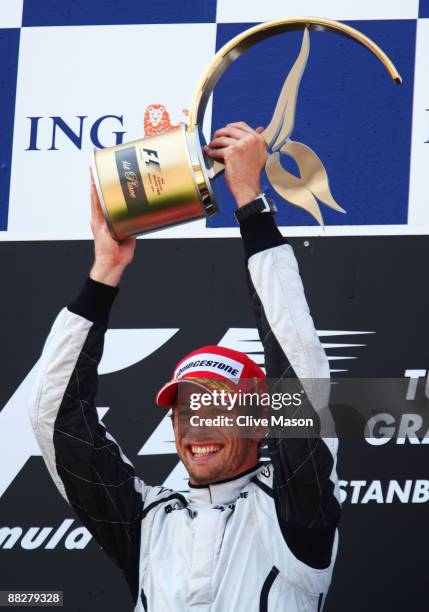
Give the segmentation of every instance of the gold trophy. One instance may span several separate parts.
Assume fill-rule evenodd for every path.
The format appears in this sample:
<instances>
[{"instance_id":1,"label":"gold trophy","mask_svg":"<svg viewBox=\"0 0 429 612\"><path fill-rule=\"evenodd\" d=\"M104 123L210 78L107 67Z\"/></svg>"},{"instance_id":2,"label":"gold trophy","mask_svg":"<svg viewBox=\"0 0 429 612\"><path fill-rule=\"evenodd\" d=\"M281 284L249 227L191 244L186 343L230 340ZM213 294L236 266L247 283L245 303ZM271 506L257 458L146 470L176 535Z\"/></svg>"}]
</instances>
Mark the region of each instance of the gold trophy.
<instances>
[{"instance_id":1,"label":"gold trophy","mask_svg":"<svg viewBox=\"0 0 429 612\"><path fill-rule=\"evenodd\" d=\"M105 217L113 237L120 241L129 236L142 234L215 214L218 208L210 182L225 168L222 164L204 155L201 144L200 132L207 103L216 84L229 65L248 49L260 41L283 32L303 29L303 39L300 52L282 88L272 119L263 133L269 154L265 168L269 181L276 192L290 203L306 210L323 226L323 219L317 200L340 212L345 212L332 196L326 171L320 158L308 146L290 139L293 127L299 84L308 59L310 30L327 31L350 37L368 49L380 60L395 83L401 84L401 77L388 56L370 39L355 29L339 22L316 18L285 18L259 24L236 36L218 51L204 73L193 96L187 125L182 125L164 133L151 136L132 142L94 151L91 164L95 184ZM280 163L280 154L288 155L294 159L300 172L300 178L285 170Z\"/></svg>"}]
</instances>

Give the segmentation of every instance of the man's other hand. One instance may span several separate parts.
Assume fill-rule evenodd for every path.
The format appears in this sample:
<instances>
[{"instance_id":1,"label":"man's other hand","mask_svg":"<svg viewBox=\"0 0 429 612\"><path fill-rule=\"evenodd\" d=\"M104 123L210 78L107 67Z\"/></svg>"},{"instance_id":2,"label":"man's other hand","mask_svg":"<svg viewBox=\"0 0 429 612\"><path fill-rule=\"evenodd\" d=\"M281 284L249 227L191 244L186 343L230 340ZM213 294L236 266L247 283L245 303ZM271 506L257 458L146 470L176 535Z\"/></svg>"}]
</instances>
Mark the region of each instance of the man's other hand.
<instances>
[{"instance_id":1,"label":"man's other hand","mask_svg":"<svg viewBox=\"0 0 429 612\"><path fill-rule=\"evenodd\" d=\"M136 237L131 237L119 242L112 238L106 221L104 217L91 172L91 217L90 222L91 228L94 238L95 260L90 272L90 276L92 279L114 287L118 285L123 272L129 263L133 260L136 243Z\"/></svg>"},{"instance_id":2,"label":"man's other hand","mask_svg":"<svg viewBox=\"0 0 429 612\"><path fill-rule=\"evenodd\" d=\"M255 130L244 122L231 123L215 132L211 141L204 149L207 155L221 161L225 164L225 179L227 186L234 197L239 208L253 200L261 193L260 174L265 165L267 158L267 149L263 135L264 127L259 127Z\"/></svg>"}]
</instances>

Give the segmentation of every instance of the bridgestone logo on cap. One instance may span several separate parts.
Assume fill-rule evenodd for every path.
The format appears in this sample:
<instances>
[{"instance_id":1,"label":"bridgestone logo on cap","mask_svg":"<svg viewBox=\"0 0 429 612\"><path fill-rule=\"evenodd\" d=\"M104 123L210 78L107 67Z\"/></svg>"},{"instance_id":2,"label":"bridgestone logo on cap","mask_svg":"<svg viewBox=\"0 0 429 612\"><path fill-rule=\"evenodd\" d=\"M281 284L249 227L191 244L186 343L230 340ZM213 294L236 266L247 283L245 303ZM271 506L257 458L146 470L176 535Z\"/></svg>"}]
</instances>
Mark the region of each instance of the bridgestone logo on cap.
<instances>
[{"instance_id":1,"label":"bridgestone logo on cap","mask_svg":"<svg viewBox=\"0 0 429 612\"><path fill-rule=\"evenodd\" d=\"M210 354L199 354L188 359L182 363L180 365L174 373L174 378L179 378L184 375L193 372L200 371L211 372L223 375L227 378L232 379L240 378L244 365L237 361L220 355Z\"/></svg>"}]
</instances>

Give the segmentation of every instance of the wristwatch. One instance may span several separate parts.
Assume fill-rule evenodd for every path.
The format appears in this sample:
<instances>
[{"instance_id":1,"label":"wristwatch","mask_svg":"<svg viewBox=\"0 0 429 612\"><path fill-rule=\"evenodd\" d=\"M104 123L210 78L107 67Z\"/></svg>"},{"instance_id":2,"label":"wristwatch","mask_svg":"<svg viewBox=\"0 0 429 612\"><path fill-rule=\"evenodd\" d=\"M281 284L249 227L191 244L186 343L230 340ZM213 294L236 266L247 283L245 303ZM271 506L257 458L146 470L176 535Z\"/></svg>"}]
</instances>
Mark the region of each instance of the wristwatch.
<instances>
[{"instance_id":1,"label":"wristwatch","mask_svg":"<svg viewBox=\"0 0 429 612\"><path fill-rule=\"evenodd\" d=\"M240 222L247 218L256 214L275 214L277 210L275 203L271 196L265 193L261 193L256 199L249 203L236 210L234 214L238 222Z\"/></svg>"}]
</instances>

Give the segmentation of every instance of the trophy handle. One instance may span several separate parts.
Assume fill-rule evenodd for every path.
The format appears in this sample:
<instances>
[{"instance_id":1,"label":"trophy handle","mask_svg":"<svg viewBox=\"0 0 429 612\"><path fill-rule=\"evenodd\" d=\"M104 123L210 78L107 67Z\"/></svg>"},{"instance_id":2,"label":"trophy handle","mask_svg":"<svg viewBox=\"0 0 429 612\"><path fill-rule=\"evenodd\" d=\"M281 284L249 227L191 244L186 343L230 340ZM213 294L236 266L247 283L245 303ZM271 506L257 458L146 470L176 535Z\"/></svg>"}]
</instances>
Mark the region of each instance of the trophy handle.
<instances>
[{"instance_id":1,"label":"trophy handle","mask_svg":"<svg viewBox=\"0 0 429 612\"><path fill-rule=\"evenodd\" d=\"M245 51L261 41L281 33L305 29L323 31L328 30L340 35L350 37L371 51L382 63L396 84L402 84L402 79L394 64L386 54L376 43L356 29L337 21L320 18L285 18L261 23L247 30L233 38L218 51L204 73L197 86L191 104L189 115L188 130L195 131L202 123L207 104L214 88L226 69ZM213 178L224 169L224 165L218 161L214 161L209 171L209 177Z\"/></svg>"}]
</instances>

